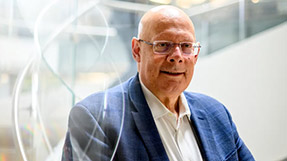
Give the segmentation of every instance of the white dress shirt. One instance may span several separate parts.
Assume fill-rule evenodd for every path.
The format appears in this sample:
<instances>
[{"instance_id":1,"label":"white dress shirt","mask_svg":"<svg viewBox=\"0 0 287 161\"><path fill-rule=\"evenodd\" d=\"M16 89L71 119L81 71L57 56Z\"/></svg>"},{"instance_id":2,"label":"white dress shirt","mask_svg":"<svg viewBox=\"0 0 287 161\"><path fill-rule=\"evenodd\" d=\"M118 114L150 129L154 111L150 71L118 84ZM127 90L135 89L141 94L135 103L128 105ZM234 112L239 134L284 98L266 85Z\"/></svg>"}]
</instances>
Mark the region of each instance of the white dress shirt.
<instances>
[{"instance_id":1,"label":"white dress shirt","mask_svg":"<svg viewBox=\"0 0 287 161\"><path fill-rule=\"evenodd\" d=\"M145 98L152 113L158 131L166 152L170 161L202 161L202 157L193 132L191 128L190 121L190 111L188 106L187 101L183 93L180 95L179 106L179 115L178 119L176 115L168 110L153 93L148 90L140 80L141 85Z\"/></svg>"}]
</instances>

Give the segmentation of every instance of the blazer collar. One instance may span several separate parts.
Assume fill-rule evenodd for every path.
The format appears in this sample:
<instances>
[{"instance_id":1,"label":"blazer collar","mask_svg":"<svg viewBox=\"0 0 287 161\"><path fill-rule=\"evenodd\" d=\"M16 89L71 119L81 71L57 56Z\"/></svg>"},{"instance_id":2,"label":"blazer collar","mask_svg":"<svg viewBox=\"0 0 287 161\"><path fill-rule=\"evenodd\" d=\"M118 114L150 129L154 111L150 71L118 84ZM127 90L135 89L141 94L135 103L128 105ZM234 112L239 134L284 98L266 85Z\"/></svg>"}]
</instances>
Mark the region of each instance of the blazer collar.
<instances>
[{"instance_id":1,"label":"blazer collar","mask_svg":"<svg viewBox=\"0 0 287 161\"><path fill-rule=\"evenodd\" d=\"M186 97L188 102L191 113L191 118L190 116L191 123L192 121L191 125L195 133L199 139L198 143L201 147L201 151L203 158L206 158L203 160L220 160L220 158L217 158L218 152L217 153L216 148L217 150L214 137L208 121L208 116L205 110L199 108L202 105L194 103L197 102L191 97Z\"/></svg>"},{"instance_id":2,"label":"blazer collar","mask_svg":"<svg viewBox=\"0 0 287 161\"><path fill-rule=\"evenodd\" d=\"M151 112L149 107L146 101L140 85L138 73L131 81L129 84L129 95L130 99L134 106L136 110L137 111L132 111L132 115L135 122L137 128L144 143L147 148L147 150L151 160L168 160L168 158L161 140Z\"/></svg>"}]
</instances>

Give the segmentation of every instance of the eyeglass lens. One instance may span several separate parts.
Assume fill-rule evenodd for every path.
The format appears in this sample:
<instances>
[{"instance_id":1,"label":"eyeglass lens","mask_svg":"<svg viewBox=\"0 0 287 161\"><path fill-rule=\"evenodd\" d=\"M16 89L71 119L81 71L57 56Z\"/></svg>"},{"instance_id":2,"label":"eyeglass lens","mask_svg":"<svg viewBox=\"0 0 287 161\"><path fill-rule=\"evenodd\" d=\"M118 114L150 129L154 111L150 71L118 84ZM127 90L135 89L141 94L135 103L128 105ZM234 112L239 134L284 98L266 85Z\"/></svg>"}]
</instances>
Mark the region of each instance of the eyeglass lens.
<instances>
[{"instance_id":1,"label":"eyeglass lens","mask_svg":"<svg viewBox=\"0 0 287 161\"><path fill-rule=\"evenodd\" d=\"M176 43L170 42L154 42L154 44L153 49L155 53L164 54L168 54L175 44ZM193 43L187 42L183 42L179 44L180 48L184 54L197 54L198 48L194 48Z\"/></svg>"}]
</instances>

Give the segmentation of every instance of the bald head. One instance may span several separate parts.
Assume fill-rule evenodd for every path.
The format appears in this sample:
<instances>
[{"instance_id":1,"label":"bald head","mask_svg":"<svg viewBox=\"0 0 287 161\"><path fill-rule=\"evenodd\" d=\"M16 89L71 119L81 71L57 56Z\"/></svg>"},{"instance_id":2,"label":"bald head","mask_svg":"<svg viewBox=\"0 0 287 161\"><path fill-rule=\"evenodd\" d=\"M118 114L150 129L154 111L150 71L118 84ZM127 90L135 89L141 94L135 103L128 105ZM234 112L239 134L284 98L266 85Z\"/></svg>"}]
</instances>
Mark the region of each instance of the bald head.
<instances>
[{"instance_id":1,"label":"bald head","mask_svg":"<svg viewBox=\"0 0 287 161\"><path fill-rule=\"evenodd\" d=\"M162 5L164 6L160 6L153 8L146 13L144 15L141 20L139 24L138 34L138 38L148 40L150 39L152 35L160 33L161 31L166 29L167 28L180 28L183 30L189 30L194 36L194 29L193 24L188 15L186 15L183 11L176 7L167 5Z\"/></svg>"}]
</instances>

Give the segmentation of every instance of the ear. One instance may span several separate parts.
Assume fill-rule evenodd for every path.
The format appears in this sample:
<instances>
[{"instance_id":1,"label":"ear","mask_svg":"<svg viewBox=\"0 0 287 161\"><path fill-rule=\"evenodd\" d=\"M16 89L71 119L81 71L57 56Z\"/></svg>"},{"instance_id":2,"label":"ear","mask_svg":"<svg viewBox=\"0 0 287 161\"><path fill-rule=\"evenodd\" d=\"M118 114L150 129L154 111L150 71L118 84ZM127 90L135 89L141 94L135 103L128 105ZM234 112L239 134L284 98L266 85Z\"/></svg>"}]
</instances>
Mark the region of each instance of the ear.
<instances>
[{"instance_id":1,"label":"ear","mask_svg":"<svg viewBox=\"0 0 287 161\"><path fill-rule=\"evenodd\" d=\"M196 65L196 61L197 62L200 51L200 47L199 50L197 54L198 55L194 55L194 60Z\"/></svg>"},{"instance_id":2,"label":"ear","mask_svg":"<svg viewBox=\"0 0 287 161\"><path fill-rule=\"evenodd\" d=\"M198 54L194 56L194 64L196 64L198 59Z\"/></svg>"},{"instance_id":3,"label":"ear","mask_svg":"<svg viewBox=\"0 0 287 161\"><path fill-rule=\"evenodd\" d=\"M133 57L135 60L135 61L139 63L141 59L140 58L140 46L139 42L137 38L133 37L132 42L132 51Z\"/></svg>"}]
</instances>

